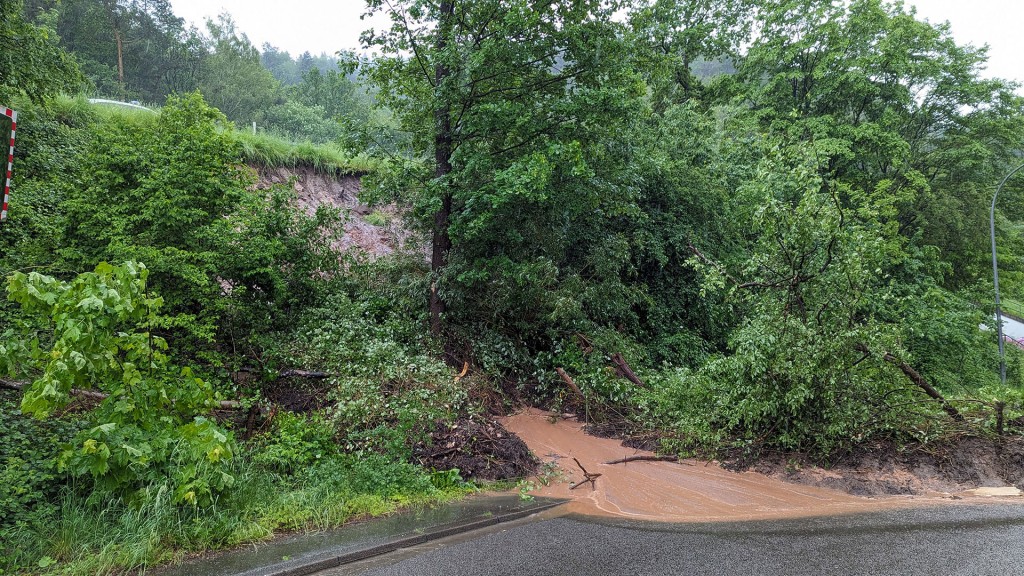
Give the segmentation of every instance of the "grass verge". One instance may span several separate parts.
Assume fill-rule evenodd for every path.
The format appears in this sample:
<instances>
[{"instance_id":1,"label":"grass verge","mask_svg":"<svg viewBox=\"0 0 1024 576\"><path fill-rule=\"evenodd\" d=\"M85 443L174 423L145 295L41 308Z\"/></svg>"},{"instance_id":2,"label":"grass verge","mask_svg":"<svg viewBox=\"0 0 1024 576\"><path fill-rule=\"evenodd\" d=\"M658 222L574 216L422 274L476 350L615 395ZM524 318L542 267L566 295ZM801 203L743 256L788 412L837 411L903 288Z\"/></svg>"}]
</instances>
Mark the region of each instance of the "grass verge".
<instances>
[{"instance_id":1,"label":"grass verge","mask_svg":"<svg viewBox=\"0 0 1024 576\"><path fill-rule=\"evenodd\" d=\"M309 167L318 172L336 174L364 174L374 171L377 167L378 161L363 154L352 156L340 147L331 144L317 145L306 142L296 143L281 137L265 133L254 134L244 131L238 131L238 139L241 145L242 160L247 163L273 168L282 167Z\"/></svg>"},{"instance_id":2,"label":"grass verge","mask_svg":"<svg viewBox=\"0 0 1024 576\"><path fill-rule=\"evenodd\" d=\"M290 532L320 531L341 526L356 519L387 515L404 508L442 503L460 499L475 489L468 485L437 482L448 477L430 474L415 466L376 455L359 459L344 457L329 460L290 478L269 473L241 458L236 471L237 486L225 497L204 508L175 505L169 493L158 486L133 499L111 498L105 493L80 491L71 486L62 491L60 504L53 514L25 526L13 527L0 532L0 573L81 574L118 574L176 561L202 552L224 549Z\"/></svg>"}]
</instances>

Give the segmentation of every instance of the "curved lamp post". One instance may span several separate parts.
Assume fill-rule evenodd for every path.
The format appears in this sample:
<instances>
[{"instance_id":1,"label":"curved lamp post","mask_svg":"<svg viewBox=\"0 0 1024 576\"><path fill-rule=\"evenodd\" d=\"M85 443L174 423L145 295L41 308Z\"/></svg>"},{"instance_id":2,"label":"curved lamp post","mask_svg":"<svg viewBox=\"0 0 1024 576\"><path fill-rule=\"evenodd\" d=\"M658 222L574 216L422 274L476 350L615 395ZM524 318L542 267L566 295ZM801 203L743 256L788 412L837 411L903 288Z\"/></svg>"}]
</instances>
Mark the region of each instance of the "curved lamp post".
<instances>
[{"instance_id":1,"label":"curved lamp post","mask_svg":"<svg viewBox=\"0 0 1024 576\"><path fill-rule=\"evenodd\" d=\"M997 257L996 248L994 212L997 198L999 193L1009 178L1022 169L1024 169L1024 165L1020 165L1008 173L999 184L993 198L990 211L990 224L993 268L995 295L995 307L998 342L1000 361L1000 374L1001 382L1004 386L1006 382L1006 372L1004 342L1002 327L1002 318L1000 306Z\"/></svg>"}]
</instances>

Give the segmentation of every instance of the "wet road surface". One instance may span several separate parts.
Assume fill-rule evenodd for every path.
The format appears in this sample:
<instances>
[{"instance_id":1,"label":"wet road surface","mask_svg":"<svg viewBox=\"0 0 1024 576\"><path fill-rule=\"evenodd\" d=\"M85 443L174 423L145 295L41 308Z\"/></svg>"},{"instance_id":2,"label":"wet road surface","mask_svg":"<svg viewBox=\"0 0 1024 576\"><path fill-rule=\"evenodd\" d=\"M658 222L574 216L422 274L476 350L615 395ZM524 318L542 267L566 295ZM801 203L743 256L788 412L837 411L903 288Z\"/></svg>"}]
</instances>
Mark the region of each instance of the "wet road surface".
<instances>
[{"instance_id":1,"label":"wet road surface","mask_svg":"<svg viewBox=\"0 0 1024 576\"><path fill-rule=\"evenodd\" d=\"M853 515L745 522L672 524L546 513L505 526L471 533L325 572L318 576L390 576L394 575L441 576L534 576L577 575L598 576L628 574L659 575L850 575L854 574L935 575L1024 575L1024 504L995 503L991 504L951 504L938 508L912 508Z\"/></svg>"}]
</instances>

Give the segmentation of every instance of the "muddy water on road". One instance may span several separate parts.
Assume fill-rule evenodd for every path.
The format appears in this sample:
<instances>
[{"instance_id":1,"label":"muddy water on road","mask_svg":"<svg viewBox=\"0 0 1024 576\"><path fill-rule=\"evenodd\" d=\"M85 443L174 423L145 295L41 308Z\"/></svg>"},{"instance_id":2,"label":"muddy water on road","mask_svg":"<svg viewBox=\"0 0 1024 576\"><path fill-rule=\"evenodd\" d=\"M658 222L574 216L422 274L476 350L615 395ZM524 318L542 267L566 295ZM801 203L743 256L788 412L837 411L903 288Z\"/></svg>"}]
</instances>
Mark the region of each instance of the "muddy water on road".
<instances>
[{"instance_id":1,"label":"muddy water on road","mask_svg":"<svg viewBox=\"0 0 1024 576\"><path fill-rule=\"evenodd\" d=\"M533 408L504 419L502 423L521 438L544 463L554 462L561 472L547 470L536 480L537 488L530 494L571 499L570 510L581 514L606 515L644 520L680 522L727 520L769 519L854 513L950 501L940 495L928 496L859 497L836 491L788 483L753 472L738 473L725 470L715 464L701 461L667 462L634 462L610 465L605 462L630 456L650 453L624 447L616 440L593 437L585 434L581 423L560 418L554 421L553 415ZM570 485L583 479L583 474L573 460L575 456L590 474L600 473L593 490L588 482L571 491Z\"/></svg>"}]
</instances>

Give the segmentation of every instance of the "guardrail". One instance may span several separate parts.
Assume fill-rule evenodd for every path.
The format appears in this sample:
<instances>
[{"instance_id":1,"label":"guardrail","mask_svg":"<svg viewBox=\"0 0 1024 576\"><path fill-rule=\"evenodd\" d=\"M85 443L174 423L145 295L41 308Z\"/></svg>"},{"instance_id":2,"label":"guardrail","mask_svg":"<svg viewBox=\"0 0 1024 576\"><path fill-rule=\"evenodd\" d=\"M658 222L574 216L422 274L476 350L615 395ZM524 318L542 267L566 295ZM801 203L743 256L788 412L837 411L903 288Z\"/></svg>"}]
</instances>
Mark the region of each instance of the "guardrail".
<instances>
[{"instance_id":1,"label":"guardrail","mask_svg":"<svg viewBox=\"0 0 1024 576\"><path fill-rule=\"evenodd\" d=\"M1024 309L1014 305L1008 305L1002 302L1000 308L1002 314L1020 322L1024 322Z\"/></svg>"}]
</instances>

